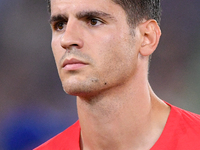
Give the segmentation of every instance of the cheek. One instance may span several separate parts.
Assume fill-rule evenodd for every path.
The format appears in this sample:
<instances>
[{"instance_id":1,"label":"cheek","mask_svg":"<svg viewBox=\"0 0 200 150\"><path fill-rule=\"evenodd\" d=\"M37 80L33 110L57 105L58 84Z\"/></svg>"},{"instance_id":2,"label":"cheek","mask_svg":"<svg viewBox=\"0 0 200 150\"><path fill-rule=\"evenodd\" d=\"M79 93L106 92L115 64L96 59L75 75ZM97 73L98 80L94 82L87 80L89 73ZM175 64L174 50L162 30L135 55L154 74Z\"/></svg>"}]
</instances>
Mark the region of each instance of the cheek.
<instances>
[{"instance_id":1,"label":"cheek","mask_svg":"<svg viewBox=\"0 0 200 150\"><path fill-rule=\"evenodd\" d=\"M123 61L124 57L123 48L122 48L119 40L113 36L106 36L99 40L99 41L96 45L94 49L98 51L95 52L96 58L97 59L95 59L98 66L98 69L103 69L104 74L106 72L108 72L115 71Z\"/></svg>"},{"instance_id":2,"label":"cheek","mask_svg":"<svg viewBox=\"0 0 200 150\"><path fill-rule=\"evenodd\" d=\"M98 51L98 55L101 56L104 61L107 61L108 65L112 63L121 64L123 60L128 59L125 57L130 57L130 53L131 49L129 45L131 43L126 40L126 39L119 36L120 35L115 35L111 34L113 35L108 35L103 37L103 38L99 40L101 42L97 45L100 45L101 49Z\"/></svg>"},{"instance_id":3,"label":"cheek","mask_svg":"<svg viewBox=\"0 0 200 150\"><path fill-rule=\"evenodd\" d=\"M60 66L61 68L60 64L61 66L60 61L64 53L64 51L60 46L59 41L60 40L52 39L51 45L53 54L57 68L59 75L60 73Z\"/></svg>"},{"instance_id":4,"label":"cheek","mask_svg":"<svg viewBox=\"0 0 200 150\"><path fill-rule=\"evenodd\" d=\"M56 60L56 65L59 61L61 53L61 49L59 43L59 41L55 39L52 39L51 45L53 54L54 56L55 62Z\"/></svg>"},{"instance_id":5,"label":"cheek","mask_svg":"<svg viewBox=\"0 0 200 150\"><path fill-rule=\"evenodd\" d=\"M97 44L102 48L98 51L98 55L101 60L98 60L98 64L100 62L101 67L105 69L104 70L110 74L119 74L125 71L128 73L129 72L134 71L130 68L134 68L135 65L137 60L137 54L136 47L134 43L134 39L129 36L130 35L123 36L113 35L113 34L109 36L108 35L99 40L100 42Z\"/></svg>"}]
</instances>

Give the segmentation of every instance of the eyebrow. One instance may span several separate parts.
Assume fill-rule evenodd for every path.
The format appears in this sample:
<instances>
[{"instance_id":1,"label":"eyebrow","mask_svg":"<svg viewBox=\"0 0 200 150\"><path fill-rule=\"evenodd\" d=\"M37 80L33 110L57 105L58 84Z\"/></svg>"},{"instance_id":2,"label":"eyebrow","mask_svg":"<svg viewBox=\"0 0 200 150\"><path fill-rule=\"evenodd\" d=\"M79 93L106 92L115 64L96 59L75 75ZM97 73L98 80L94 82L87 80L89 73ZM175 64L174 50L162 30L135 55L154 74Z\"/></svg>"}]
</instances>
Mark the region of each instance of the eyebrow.
<instances>
[{"instance_id":1,"label":"eyebrow","mask_svg":"<svg viewBox=\"0 0 200 150\"><path fill-rule=\"evenodd\" d=\"M113 16L104 12L100 11L80 11L82 12L78 12L76 15L76 18L79 19L94 17L104 17L114 20L116 20ZM54 16L53 17L52 15L49 21L51 25L53 22L62 21L67 21L68 19L68 17L64 15L60 14Z\"/></svg>"},{"instance_id":2,"label":"eyebrow","mask_svg":"<svg viewBox=\"0 0 200 150\"><path fill-rule=\"evenodd\" d=\"M110 14L104 13L106 12L98 11L80 11L82 12L78 12L76 15L77 18L79 19L93 17L104 17L114 20L116 19Z\"/></svg>"},{"instance_id":3,"label":"eyebrow","mask_svg":"<svg viewBox=\"0 0 200 150\"><path fill-rule=\"evenodd\" d=\"M49 21L50 25L51 24L54 22L61 21L65 20L65 21L69 19L64 15L58 14L60 15L51 16L50 20Z\"/></svg>"}]
</instances>

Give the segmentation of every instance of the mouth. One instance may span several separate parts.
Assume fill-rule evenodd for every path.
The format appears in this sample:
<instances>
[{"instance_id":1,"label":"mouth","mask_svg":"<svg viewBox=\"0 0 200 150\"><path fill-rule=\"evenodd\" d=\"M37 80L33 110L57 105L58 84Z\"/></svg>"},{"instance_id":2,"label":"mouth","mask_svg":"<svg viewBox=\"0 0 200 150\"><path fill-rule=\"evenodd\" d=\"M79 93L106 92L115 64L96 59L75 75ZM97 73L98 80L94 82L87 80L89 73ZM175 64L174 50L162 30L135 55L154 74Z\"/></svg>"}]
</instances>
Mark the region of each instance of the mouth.
<instances>
[{"instance_id":1,"label":"mouth","mask_svg":"<svg viewBox=\"0 0 200 150\"><path fill-rule=\"evenodd\" d=\"M70 59L67 59L63 62L62 67L63 69L68 71L72 71L80 69L85 66L88 65L88 64L84 62L74 58Z\"/></svg>"}]
</instances>

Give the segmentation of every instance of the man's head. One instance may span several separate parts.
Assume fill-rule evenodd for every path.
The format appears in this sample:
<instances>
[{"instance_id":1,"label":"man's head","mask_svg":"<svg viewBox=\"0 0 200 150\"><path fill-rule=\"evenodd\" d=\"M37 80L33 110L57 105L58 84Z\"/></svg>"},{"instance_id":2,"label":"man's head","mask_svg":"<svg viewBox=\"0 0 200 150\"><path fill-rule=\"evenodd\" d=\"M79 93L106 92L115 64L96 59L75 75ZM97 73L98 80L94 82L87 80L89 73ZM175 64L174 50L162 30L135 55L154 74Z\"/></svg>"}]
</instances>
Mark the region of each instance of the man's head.
<instances>
[{"instance_id":1,"label":"man's head","mask_svg":"<svg viewBox=\"0 0 200 150\"><path fill-rule=\"evenodd\" d=\"M156 48L159 41L160 33L160 29L156 21L143 14L144 18L138 19L138 22L134 24L135 27L130 28L130 22L127 18L127 12L122 6L110 0L51 0L51 17L50 21L52 29L52 48L60 78L62 82L64 90L69 94L79 96L94 96L103 92L107 92L107 90L124 87L127 85L135 85L137 88L142 83L138 80L147 80L148 61L149 55L151 55ZM139 12L138 8L134 7Z\"/></svg>"},{"instance_id":2,"label":"man's head","mask_svg":"<svg viewBox=\"0 0 200 150\"><path fill-rule=\"evenodd\" d=\"M128 22L130 26L134 27L144 19L148 20L150 19L154 19L156 20L158 24L160 24L161 18L161 13L160 0L111 0L117 4L119 4L125 11L127 15ZM48 5L48 9L50 13L51 11L51 0L47 0Z\"/></svg>"}]
</instances>

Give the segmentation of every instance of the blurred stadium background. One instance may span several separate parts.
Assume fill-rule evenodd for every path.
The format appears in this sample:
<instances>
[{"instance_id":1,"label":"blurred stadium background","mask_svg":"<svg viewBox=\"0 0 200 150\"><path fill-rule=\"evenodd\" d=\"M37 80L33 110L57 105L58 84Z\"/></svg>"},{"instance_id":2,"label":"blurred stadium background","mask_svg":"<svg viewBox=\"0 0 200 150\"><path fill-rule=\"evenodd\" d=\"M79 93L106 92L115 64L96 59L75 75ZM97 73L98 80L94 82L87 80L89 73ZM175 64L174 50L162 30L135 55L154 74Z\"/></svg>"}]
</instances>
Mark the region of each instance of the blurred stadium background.
<instances>
[{"instance_id":1,"label":"blurred stadium background","mask_svg":"<svg viewBox=\"0 0 200 150\"><path fill-rule=\"evenodd\" d=\"M51 30L48 22L49 16L47 12L45 0L36 0L32 1L22 0L0 0L0 80L0 150L25 150L32 149L39 145L63 130L72 124L77 120L76 106L75 97L67 95L63 92L60 81L58 77L56 68L50 46L51 38ZM179 1L169 0L162 0L163 13L161 25L162 35L159 47L153 55L151 64L149 77L151 85L159 97L170 103L190 111L200 114L200 21L200 0L183 0Z\"/></svg>"}]
</instances>

